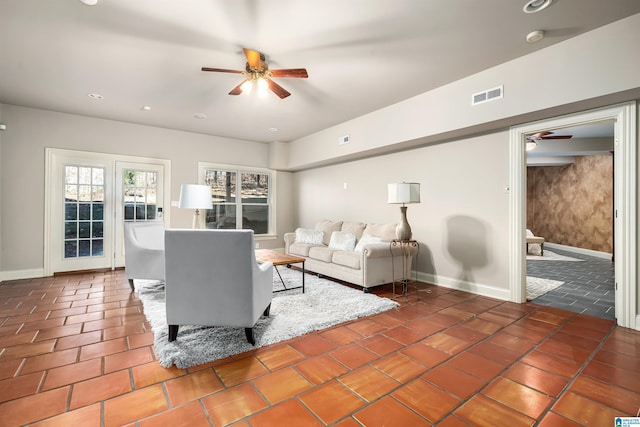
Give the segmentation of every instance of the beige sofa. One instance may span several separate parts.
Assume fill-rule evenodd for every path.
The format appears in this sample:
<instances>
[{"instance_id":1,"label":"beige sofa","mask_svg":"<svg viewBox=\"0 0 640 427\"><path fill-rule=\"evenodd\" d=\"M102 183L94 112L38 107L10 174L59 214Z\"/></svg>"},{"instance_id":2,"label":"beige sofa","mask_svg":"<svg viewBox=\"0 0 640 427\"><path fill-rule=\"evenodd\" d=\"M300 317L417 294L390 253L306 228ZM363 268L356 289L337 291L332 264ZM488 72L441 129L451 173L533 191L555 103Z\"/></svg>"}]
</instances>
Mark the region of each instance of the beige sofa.
<instances>
[{"instance_id":1,"label":"beige sofa","mask_svg":"<svg viewBox=\"0 0 640 427\"><path fill-rule=\"evenodd\" d=\"M371 287L410 277L412 256L403 257L401 247L390 242L395 238L395 224L368 224L357 222L349 222L324 220L317 223L313 229L299 228L294 232L284 234L285 252L290 255L301 256L306 259L305 269L323 275L361 286L366 293ZM413 254L416 248L409 248L408 254Z\"/></svg>"}]
</instances>

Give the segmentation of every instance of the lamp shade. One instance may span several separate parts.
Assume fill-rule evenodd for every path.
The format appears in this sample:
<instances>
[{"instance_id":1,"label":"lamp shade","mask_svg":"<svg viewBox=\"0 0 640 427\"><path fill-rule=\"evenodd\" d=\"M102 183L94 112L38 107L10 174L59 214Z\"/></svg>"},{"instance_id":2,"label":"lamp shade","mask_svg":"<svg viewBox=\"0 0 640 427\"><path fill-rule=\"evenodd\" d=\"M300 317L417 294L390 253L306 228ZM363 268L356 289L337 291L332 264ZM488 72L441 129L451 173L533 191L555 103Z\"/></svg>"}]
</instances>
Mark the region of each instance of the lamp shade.
<instances>
[{"instance_id":1,"label":"lamp shade","mask_svg":"<svg viewBox=\"0 0 640 427\"><path fill-rule=\"evenodd\" d=\"M393 204L397 204L420 203L420 183L406 183L398 183L388 184L388 203Z\"/></svg>"},{"instance_id":2,"label":"lamp shade","mask_svg":"<svg viewBox=\"0 0 640 427\"><path fill-rule=\"evenodd\" d=\"M211 188L207 185L182 184L180 193L179 206L180 208L203 209L212 209L212 197Z\"/></svg>"}]
</instances>

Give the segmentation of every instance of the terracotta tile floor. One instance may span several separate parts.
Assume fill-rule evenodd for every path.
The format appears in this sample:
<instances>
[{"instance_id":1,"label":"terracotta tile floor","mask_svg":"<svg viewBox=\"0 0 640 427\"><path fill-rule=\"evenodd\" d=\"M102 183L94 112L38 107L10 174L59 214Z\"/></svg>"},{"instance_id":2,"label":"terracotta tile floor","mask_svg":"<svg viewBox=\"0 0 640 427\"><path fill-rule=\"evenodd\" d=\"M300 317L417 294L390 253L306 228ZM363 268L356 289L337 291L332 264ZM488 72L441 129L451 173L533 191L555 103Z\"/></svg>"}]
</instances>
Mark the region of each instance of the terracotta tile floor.
<instances>
[{"instance_id":1,"label":"terracotta tile floor","mask_svg":"<svg viewBox=\"0 0 640 427\"><path fill-rule=\"evenodd\" d=\"M0 286L0 427L25 425L38 426L225 426L416 426L436 424L442 426L544 426L613 425L614 416L635 416L640 406L640 332L616 327L612 321L528 303L520 305L423 284L407 297L399 297L400 308L233 357L186 369L159 367L153 345L153 337L136 294L131 292L123 271L59 276L51 278L3 282ZM378 287L374 293L390 297L390 287Z\"/></svg>"}]
</instances>

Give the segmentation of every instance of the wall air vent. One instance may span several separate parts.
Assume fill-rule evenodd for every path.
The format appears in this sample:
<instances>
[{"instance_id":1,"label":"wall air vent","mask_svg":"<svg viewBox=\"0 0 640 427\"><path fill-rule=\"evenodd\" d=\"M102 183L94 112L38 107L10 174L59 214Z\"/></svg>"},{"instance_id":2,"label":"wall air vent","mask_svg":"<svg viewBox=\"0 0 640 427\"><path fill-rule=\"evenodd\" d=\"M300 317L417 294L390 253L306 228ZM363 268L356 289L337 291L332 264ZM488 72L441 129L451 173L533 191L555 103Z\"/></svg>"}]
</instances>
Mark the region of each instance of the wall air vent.
<instances>
[{"instance_id":1,"label":"wall air vent","mask_svg":"<svg viewBox=\"0 0 640 427\"><path fill-rule=\"evenodd\" d=\"M472 106L473 106L490 101L503 98L503 87L502 85L495 88L489 89L472 95Z\"/></svg>"}]
</instances>

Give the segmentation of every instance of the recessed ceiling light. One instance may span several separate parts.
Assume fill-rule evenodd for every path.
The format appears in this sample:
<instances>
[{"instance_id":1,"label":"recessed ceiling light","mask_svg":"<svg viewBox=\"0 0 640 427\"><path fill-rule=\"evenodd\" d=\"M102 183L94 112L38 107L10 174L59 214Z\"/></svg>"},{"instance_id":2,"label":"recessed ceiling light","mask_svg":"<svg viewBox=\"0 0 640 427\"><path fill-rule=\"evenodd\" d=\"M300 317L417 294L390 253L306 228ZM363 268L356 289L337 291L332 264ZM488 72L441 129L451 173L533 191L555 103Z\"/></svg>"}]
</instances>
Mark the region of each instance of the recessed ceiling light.
<instances>
[{"instance_id":1,"label":"recessed ceiling light","mask_svg":"<svg viewBox=\"0 0 640 427\"><path fill-rule=\"evenodd\" d=\"M82 3L89 6L93 6L97 4L98 0L80 0Z\"/></svg>"},{"instance_id":2,"label":"recessed ceiling light","mask_svg":"<svg viewBox=\"0 0 640 427\"><path fill-rule=\"evenodd\" d=\"M277 132L278 130L278 128L274 127L272 127L268 129L270 132Z\"/></svg>"},{"instance_id":3,"label":"recessed ceiling light","mask_svg":"<svg viewBox=\"0 0 640 427\"><path fill-rule=\"evenodd\" d=\"M102 95L95 93L88 93L90 94L86 95L92 99L98 100L102 100L104 97Z\"/></svg>"},{"instance_id":4,"label":"recessed ceiling light","mask_svg":"<svg viewBox=\"0 0 640 427\"><path fill-rule=\"evenodd\" d=\"M552 0L529 0L525 5L522 10L526 13L535 13L540 11L548 7L552 2Z\"/></svg>"},{"instance_id":5,"label":"recessed ceiling light","mask_svg":"<svg viewBox=\"0 0 640 427\"><path fill-rule=\"evenodd\" d=\"M144 106L143 107L142 105L141 110L146 111L150 111L151 109L151 107L146 105Z\"/></svg>"},{"instance_id":6,"label":"recessed ceiling light","mask_svg":"<svg viewBox=\"0 0 640 427\"><path fill-rule=\"evenodd\" d=\"M526 36L526 41L529 43L534 43L539 41L543 39L544 35L544 31L540 30L536 30L531 32Z\"/></svg>"},{"instance_id":7,"label":"recessed ceiling light","mask_svg":"<svg viewBox=\"0 0 640 427\"><path fill-rule=\"evenodd\" d=\"M194 118L199 119L203 119L207 117L207 115L202 113L197 113L193 115Z\"/></svg>"}]
</instances>

